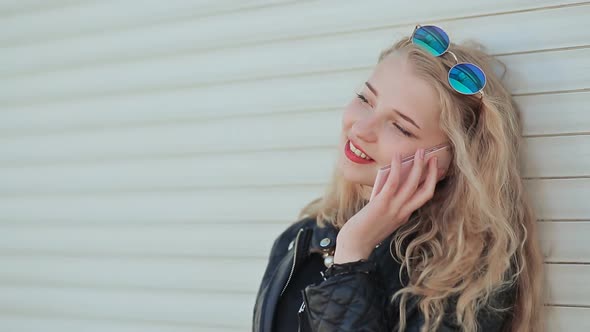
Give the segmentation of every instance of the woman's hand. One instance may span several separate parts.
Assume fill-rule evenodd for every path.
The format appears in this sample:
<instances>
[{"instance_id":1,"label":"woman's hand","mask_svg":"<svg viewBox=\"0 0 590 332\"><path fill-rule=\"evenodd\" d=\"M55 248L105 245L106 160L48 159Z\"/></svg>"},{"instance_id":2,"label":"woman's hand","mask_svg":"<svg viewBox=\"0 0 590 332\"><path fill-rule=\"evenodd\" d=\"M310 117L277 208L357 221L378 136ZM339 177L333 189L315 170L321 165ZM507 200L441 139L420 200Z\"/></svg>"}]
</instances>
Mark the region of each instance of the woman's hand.
<instances>
[{"instance_id":1,"label":"woman's hand","mask_svg":"<svg viewBox=\"0 0 590 332\"><path fill-rule=\"evenodd\" d=\"M435 186L440 174L437 167L437 156L424 160L424 149L418 149L415 154L412 168L406 180L400 185L399 175L401 166L401 157L398 153L392 159L390 172L384 184L369 203L350 219L345 224L339 232L337 237L334 263L344 263L368 258L375 247L399 227L408 221L410 215L417 209L433 197ZM423 171L427 172L426 179L420 184Z\"/></svg>"}]
</instances>

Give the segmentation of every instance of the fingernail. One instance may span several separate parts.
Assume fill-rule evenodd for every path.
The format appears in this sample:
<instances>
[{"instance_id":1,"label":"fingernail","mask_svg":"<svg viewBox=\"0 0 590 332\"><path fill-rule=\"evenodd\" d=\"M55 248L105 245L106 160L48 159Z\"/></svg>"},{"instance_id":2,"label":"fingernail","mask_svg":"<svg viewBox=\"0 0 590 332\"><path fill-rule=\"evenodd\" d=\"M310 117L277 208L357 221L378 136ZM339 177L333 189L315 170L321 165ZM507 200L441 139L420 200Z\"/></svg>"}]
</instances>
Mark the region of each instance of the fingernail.
<instances>
[{"instance_id":1,"label":"fingernail","mask_svg":"<svg viewBox=\"0 0 590 332\"><path fill-rule=\"evenodd\" d=\"M424 159L425 151L424 149L420 149L420 159Z\"/></svg>"},{"instance_id":2,"label":"fingernail","mask_svg":"<svg viewBox=\"0 0 590 332\"><path fill-rule=\"evenodd\" d=\"M438 166L438 157L434 157L434 160L435 166Z\"/></svg>"}]
</instances>

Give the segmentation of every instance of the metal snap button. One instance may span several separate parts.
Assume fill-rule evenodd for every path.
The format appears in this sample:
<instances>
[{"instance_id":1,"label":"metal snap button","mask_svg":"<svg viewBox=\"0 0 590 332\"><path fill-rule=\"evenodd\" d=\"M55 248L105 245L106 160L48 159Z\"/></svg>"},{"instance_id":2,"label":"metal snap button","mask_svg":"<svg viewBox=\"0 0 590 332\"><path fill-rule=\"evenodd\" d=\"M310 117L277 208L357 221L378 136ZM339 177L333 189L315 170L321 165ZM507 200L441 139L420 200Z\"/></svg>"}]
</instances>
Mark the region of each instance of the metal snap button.
<instances>
[{"instance_id":1,"label":"metal snap button","mask_svg":"<svg viewBox=\"0 0 590 332\"><path fill-rule=\"evenodd\" d=\"M330 245L331 242L330 238L325 238L320 241L320 246L323 248L325 248Z\"/></svg>"}]
</instances>

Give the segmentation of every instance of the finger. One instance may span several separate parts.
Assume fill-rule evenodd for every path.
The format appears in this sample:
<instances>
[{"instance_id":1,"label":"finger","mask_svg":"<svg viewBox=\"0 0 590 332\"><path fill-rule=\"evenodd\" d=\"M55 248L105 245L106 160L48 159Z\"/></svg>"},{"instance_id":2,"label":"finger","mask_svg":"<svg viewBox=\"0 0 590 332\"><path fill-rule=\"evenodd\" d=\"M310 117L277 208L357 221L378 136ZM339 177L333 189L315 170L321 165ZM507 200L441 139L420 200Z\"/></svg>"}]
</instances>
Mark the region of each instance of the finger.
<instances>
[{"instance_id":1,"label":"finger","mask_svg":"<svg viewBox=\"0 0 590 332\"><path fill-rule=\"evenodd\" d=\"M433 197L437 181L437 175L438 171L437 162L437 157L433 157L432 160L429 160L428 165L427 176L425 180L412 197L403 207L403 213L411 213L423 205Z\"/></svg>"},{"instance_id":2,"label":"finger","mask_svg":"<svg viewBox=\"0 0 590 332\"><path fill-rule=\"evenodd\" d=\"M390 171L386 181L381 191L385 192L389 197L393 196L397 191L399 184L399 176L401 165L401 157L400 153L396 152L393 157L391 161Z\"/></svg>"},{"instance_id":3,"label":"finger","mask_svg":"<svg viewBox=\"0 0 590 332\"><path fill-rule=\"evenodd\" d=\"M400 199L404 202L413 195L417 188L422 177L424 166L424 149L418 149L415 154L414 158L414 162L407 178L404 183L400 189L399 194Z\"/></svg>"}]
</instances>

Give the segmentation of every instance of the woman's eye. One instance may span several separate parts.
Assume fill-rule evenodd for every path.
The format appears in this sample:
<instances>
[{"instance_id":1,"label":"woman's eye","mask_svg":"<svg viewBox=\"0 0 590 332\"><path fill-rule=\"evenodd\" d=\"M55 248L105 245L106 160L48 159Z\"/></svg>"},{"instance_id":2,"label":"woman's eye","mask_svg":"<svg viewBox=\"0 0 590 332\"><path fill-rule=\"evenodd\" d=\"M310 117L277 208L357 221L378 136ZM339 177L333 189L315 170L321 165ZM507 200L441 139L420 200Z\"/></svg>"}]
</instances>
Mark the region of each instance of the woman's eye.
<instances>
[{"instance_id":1,"label":"woman's eye","mask_svg":"<svg viewBox=\"0 0 590 332\"><path fill-rule=\"evenodd\" d=\"M357 93L356 92L357 97L363 102L368 104L368 101L366 97L361 94Z\"/></svg>"},{"instance_id":2,"label":"woman's eye","mask_svg":"<svg viewBox=\"0 0 590 332\"><path fill-rule=\"evenodd\" d=\"M409 132L400 126L396 123L393 123L396 128L404 135L408 137L412 137L413 136L412 133ZM357 97L364 103L365 103L370 106L370 105L366 97L363 95L359 93L356 93Z\"/></svg>"},{"instance_id":3,"label":"woman's eye","mask_svg":"<svg viewBox=\"0 0 590 332\"><path fill-rule=\"evenodd\" d=\"M408 137L411 137L412 135L412 134L404 129L400 126L398 124L394 123L394 126L399 130L401 130L399 131L403 133L402 134Z\"/></svg>"}]
</instances>

